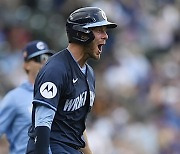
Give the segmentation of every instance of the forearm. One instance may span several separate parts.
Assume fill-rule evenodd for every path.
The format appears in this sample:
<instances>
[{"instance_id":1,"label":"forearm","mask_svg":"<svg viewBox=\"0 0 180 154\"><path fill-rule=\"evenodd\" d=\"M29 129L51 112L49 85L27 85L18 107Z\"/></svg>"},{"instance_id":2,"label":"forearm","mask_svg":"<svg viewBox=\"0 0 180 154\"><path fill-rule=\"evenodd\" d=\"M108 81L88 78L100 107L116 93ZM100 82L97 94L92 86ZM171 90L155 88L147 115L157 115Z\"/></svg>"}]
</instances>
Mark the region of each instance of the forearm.
<instances>
[{"instance_id":1,"label":"forearm","mask_svg":"<svg viewBox=\"0 0 180 154\"><path fill-rule=\"evenodd\" d=\"M48 127L44 126L38 126L37 128L36 126L36 130L35 145L35 154L48 154L49 145L50 135L50 129Z\"/></svg>"},{"instance_id":2,"label":"forearm","mask_svg":"<svg viewBox=\"0 0 180 154\"><path fill-rule=\"evenodd\" d=\"M54 110L51 109L44 106L37 106L36 109L35 116L36 114L35 119L36 135L37 137L35 138L36 142L35 151L37 152L34 154L48 154L49 145L50 139L50 131L52 122L55 114Z\"/></svg>"},{"instance_id":3,"label":"forearm","mask_svg":"<svg viewBox=\"0 0 180 154\"><path fill-rule=\"evenodd\" d=\"M83 134L85 140L85 144L86 143L84 148L81 148L81 151L85 154L92 154L92 152L89 146L87 135L86 130L85 130Z\"/></svg>"}]
</instances>

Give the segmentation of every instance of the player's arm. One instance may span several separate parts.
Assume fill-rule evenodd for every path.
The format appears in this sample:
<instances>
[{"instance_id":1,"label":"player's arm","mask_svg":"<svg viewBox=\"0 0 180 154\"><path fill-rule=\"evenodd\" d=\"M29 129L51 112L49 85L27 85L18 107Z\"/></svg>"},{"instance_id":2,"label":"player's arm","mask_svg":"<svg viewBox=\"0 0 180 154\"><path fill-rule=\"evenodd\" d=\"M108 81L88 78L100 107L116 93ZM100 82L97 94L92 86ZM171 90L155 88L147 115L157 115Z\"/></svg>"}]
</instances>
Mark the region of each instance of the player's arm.
<instances>
[{"instance_id":1,"label":"player's arm","mask_svg":"<svg viewBox=\"0 0 180 154\"><path fill-rule=\"evenodd\" d=\"M92 152L89 146L87 135L86 130L85 130L83 134L85 141L86 144L84 148L81 148L81 151L85 154L92 154Z\"/></svg>"},{"instance_id":2,"label":"player's arm","mask_svg":"<svg viewBox=\"0 0 180 154\"><path fill-rule=\"evenodd\" d=\"M35 153L38 154L48 154L49 152L48 153L49 145L50 129L48 127L44 126L39 126L35 128L36 132L35 145Z\"/></svg>"},{"instance_id":3,"label":"player's arm","mask_svg":"<svg viewBox=\"0 0 180 154\"><path fill-rule=\"evenodd\" d=\"M35 127L36 133L35 144L35 150L36 154L48 154L49 148L50 135L51 125L54 118L55 112L55 111L45 106L41 105L40 105L36 107L35 118Z\"/></svg>"}]
</instances>

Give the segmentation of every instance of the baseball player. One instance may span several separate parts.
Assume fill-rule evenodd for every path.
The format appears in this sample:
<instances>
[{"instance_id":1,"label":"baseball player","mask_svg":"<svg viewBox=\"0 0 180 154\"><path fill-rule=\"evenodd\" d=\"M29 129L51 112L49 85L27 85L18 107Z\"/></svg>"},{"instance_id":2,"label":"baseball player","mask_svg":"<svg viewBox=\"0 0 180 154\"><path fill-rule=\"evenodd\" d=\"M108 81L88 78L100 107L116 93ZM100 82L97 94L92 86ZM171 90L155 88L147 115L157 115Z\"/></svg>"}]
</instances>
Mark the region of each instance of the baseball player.
<instances>
[{"instance_id":1,"label":"baseball player","mask_svg":"<svg viewBox=\"0 0 180 154\"><path fill-rule=\"evenodd\" d=\"M85 124L86 118L93 105L95 94L95 80L93 70L86 62L90 58L97 60L100 59L102 48L108 38L107 31L108 28L114 28L118 25L114 23L108 22L104 11L96 7L84 7L72 12L67 20L66 29L69 42L68 47L54 55L42 69L36 77L33 104L32 126L29 131L29 135L30 137L27 148L27 153L30 154L34 153L39 154L46 154L50 153L57 154L79 154L83 152L85 154L93 154L89 147L86 132L86 126Z\"/></svg>"},{"instance_id":2,"label":"baseball player","mask_svg":"<svg viewBox=\"0 0 180 154\"><path fill-rule=\"evenodd\" d=\"M6 94L6 95L0 103L0 138L5 133L10 144L10 154L23 154L27 151L26 150L28 139L28 128L30 127L31 123L32 100L33 98L33 87L35 79L36 76L42 66L53 53L53 52L49 50L47 44L41 41L37 40L38 41L33 41L27 44L27 46L23 49L24 63L24 70L26 71L28 78L28 80L23 83L18 87L12 90Z\"/></svg>"}]
</instances>

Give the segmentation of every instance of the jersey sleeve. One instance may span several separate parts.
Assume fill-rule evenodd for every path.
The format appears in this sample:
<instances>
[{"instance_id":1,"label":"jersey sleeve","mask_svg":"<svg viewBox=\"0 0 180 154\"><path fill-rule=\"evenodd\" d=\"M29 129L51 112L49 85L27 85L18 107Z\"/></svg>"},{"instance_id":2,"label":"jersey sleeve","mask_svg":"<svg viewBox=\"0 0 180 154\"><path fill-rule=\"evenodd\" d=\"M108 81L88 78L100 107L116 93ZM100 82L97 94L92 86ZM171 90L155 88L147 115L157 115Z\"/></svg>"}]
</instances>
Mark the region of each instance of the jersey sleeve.
<instances>
[{"instance_id":1,"label":"jersey sleeve","mask_svg":"<svg viewBox=\"0 0 180 154\"><path fill-rule=\"evenodd\" d=\"M63 70L63 66L57 66L57 64L55 65L46 65L39 73L36 79L34 87L34 95L33 104L45 105L56 111L61 95L62 94L65 87L66 79L65 71Z\"/></svg>"}]
</instances>

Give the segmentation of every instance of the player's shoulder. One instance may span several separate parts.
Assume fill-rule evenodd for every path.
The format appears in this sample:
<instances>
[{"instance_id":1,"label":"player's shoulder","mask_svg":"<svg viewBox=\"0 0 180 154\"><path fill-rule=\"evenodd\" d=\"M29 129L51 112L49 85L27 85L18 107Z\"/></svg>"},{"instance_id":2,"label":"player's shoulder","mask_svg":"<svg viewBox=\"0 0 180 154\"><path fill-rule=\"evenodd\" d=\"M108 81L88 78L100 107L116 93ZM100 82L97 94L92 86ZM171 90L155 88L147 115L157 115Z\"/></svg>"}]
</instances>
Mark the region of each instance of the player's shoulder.
<instances>
[{"instance_id":1,"label":"player's shoulder","mask_svg":"<svg viewBox=\"0 0 180 154\"><path fill-rule=\"evenodd\" d=\"M63 50L62 50L53 55L46 64L47 65L44 65L43 69L49 69L54 71L57 70L62 70L66 69L66 68L68 65L68 61L67 50L65 49Z\"/></svg>"},{"instance_id":2,"label":"player's shoulder","mask_svg":"<svg viewBox=\"0 0 180 154\"><path fill-rule=\"evenodd\" d=\"M87 62L86 64L87 68L91 71L93 71L93 69Z\"/></svg>"},{"instance_id":3,"label":"player's shoulder","mask_svg":"<svg viewBox=\"0 0 180 154\"><path fill-rule=\"evenodd\" d=\"M88 64L86 64L88 70L91 74L92 75L94 76L94 71L92 67Z\"/></svg>"},{"instance_id":4,"label":"player's shoulder","mask_svg":"<svg viewBox=\"0 0 180 154\"><path fill-rule=\"evenodd\" d=\"M10 90L5 96L8 97L16 96L16 95L20 94L22 87L21 89L21 85L18 86Z\"/></svg>"},{"instance_id":5,"label":"player's shoulder","mask_svg":"<svg viewBox=\"0 0 180 154\"><path fill-rule=\"evenodd\" d=\"M69 67L69 63L67 57L68 57L67 55L68 53L66 49L63 50L58 52L51 57L48 61L42 68L39 72L37 78L41 80L42 78L55 79L63 78L67 77L70 69Z\"/></svg>"}]
</instances>

